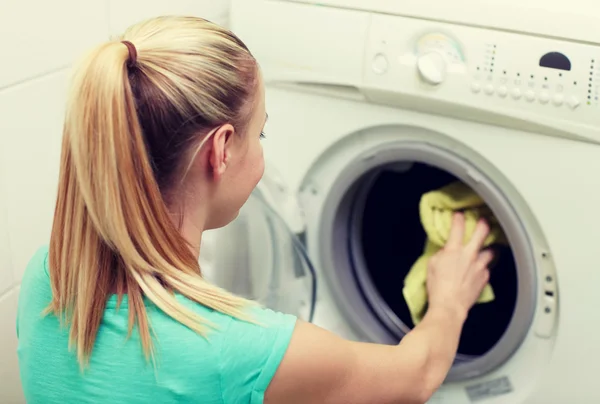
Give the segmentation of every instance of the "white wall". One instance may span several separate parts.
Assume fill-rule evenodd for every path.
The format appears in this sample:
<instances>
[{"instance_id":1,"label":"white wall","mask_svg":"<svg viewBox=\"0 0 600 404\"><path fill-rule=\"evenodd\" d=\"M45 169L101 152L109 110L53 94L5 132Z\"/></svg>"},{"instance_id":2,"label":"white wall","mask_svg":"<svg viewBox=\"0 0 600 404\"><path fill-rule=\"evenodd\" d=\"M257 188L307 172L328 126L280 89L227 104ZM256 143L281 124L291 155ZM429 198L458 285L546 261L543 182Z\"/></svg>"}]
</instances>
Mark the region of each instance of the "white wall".
<instances>
[{"instance_id":1,"label":"white wall","mask_svg":"<svg viewBox=\"0 0 600 404\"><path fill-rule=\"evenodd\" d=\"M20 386L16 353L15 317L20 280L27 262L36 249L48 242L54 204L59 159L63 108L70 63L87 48L107 39L138 20L161 14L193 14L227 25L229 0L1 0L0 5L0 47L2 54L0 64L0 403L13 404L24 402Z\"/></svg>"}]
</instances>

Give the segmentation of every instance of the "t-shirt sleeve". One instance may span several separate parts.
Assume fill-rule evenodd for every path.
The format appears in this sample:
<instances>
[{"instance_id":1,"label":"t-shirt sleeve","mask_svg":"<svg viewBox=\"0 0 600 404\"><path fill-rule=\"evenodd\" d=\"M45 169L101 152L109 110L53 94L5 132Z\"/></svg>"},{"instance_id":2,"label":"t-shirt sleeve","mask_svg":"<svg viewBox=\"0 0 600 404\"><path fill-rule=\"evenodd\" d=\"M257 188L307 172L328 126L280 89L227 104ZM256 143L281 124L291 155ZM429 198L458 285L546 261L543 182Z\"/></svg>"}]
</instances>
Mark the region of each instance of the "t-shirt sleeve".
<instances>
[{"instance_id":1,"label":"t-shirt sleeve","mask_svg":"<svg viewBox=\"0 0 600 404\"><path fill-rule=\"evenodd\" d=\"M286 352L296 324L296 317L261 308L253 308L252 313L258 324L254 324L232 319L224 333L221 350L221 361L220 365L223 400L224 404L262 404L265 392Z\"/></svg>"}]
</instances>

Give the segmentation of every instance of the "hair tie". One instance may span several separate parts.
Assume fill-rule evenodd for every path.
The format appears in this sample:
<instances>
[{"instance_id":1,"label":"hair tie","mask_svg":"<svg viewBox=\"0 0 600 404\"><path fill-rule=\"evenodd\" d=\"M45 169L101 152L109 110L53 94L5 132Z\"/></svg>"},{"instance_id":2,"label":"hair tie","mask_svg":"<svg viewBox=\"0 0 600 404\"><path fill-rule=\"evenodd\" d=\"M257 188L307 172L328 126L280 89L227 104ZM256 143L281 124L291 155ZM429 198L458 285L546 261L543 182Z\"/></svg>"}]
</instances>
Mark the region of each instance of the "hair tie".
<instances>
[{"instance_id":1,"label":"hair tie","mask_svg":"<svg viewBox=\"0 0 600 404\"><path fill-rule=\"evenodd\" d=\"M129 54L129 55L127 63L128 67L134 67L137 61L137 51L135 45L129 41L125 40L122 40L124 41L120 41L127 47Z\"/></svg>"}]
</instances>

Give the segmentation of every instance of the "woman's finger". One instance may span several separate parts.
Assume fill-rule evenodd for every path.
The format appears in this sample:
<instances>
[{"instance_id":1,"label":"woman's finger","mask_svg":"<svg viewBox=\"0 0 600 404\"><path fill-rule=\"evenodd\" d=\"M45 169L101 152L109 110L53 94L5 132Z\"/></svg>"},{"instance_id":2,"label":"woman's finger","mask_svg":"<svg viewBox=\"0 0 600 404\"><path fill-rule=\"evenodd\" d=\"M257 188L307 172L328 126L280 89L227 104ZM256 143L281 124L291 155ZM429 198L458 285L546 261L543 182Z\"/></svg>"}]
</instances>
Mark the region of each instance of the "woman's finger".
<instances>
[{"instance_id":1,"label":"woman's finger","mask_svg":"<svg viewBox=\"0 0 600 404\"><path fill-rule=\"evenodd\" d=\"M479 285L482 289L489 281L490 277L490 273L489 269L485 268L481 273L480 278L480 283Z\"/></svg>"},{"instance_id":2,"label":"woman's finger","mask_svg":"<svg viewBox=\"0 0 600 404\"><path fill-rule=\"evenodd\" d=\"M452 224L448 238L445 246L450 249L459 248L463 243L464 235L465 231L464 226L464 215L458 212L453 214L452 220Z\"/></svg>"},{"instance_id":3,"label":"woman's finger","mask_svg":"<svg viewBox=\"0 0 600 404\"><path fill-rule=\"evenodd\" d=\"M480 219L477 224L471 238L466 247L467 250L471 253L476 253L481 250L490 230L488 224L482 219Z\"/></svg>"},{"instance_id":4,"label":"woman's finger","mask_svg":"<svg viewBox=\"0 0 600 404\"><path fill-rule=\"evenodd\" d=\"M489 249L485 249L487 250L484 250L479 253L475 262L475 266L478 268L487 268L488 266L492 261L494 257L494 253Z\"/></svg>"}]
</instances>

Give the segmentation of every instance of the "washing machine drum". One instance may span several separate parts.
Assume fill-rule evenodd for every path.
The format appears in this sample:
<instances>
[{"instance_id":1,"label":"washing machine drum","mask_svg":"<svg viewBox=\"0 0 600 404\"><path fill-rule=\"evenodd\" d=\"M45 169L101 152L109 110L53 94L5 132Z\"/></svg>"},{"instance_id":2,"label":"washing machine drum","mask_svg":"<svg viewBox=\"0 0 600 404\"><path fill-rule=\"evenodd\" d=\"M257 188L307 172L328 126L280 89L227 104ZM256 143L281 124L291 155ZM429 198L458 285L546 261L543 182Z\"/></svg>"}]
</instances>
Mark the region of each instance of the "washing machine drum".
<instances>
[{"instance_id":1,"label":"washing machine drum","mask_svg":"<svg viewBox=\"0 0 600 404\"><path fill-rule=\"evenodd\" d=\"M382 169L365 181L358 192L359 196L350 216L350 228L355 230L351 238L350 253L355 274L364 296L373 311L395 336L399 339L414 326L402 292L405 277L415 262L423 253L426 237L419 215L419 202L424 193L437 189L457 180L454 176L440 169L424 164L415 163L407 170ZM517 297L517 269L511 248L503 245L491 245L496 256L491 269L490 283L496 296L492 302L475 305L471 310L463 329L458 350L458 358L466 360L486 354L501 339L508 327L515 309Z\"/></svg>"}]
</instances>

